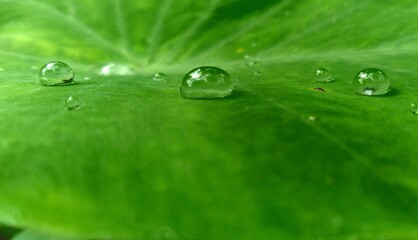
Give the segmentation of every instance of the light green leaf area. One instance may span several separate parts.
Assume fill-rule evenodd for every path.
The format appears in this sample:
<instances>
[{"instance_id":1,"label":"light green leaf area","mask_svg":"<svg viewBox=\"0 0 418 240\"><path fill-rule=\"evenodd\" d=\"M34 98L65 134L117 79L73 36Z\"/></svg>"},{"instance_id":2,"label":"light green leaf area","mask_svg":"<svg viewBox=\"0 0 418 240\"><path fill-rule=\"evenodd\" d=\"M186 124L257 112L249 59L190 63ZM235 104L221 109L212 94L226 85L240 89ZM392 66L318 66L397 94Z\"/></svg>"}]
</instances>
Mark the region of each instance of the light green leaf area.
<instances>
[{"instance_id":1,"label":"light green leaf area","mask_svg":"<svg viewBox=\"0 0 418 240\"><path fill-rule=\"evenodd\" d=\"M203 1L181 0L62 0L0 0L0 223L50 235L84 239L359 239L418 239L418 117L410 111L411 103L418 103L418 3L414 0L403 0L394 2L354 0L350 1L324 0L213 0ZM212 100L192 100L183 98L178 90L183 76L193 68L207 65L220 67L239 80L231 97ZM379 97L360 96L353 92L351 82L357 72L368 67L380 68L391 78L391 92ZM62 61L73 67L78 84L58 87L42 87L38 81L39 67L52 60ZM110 62L129 69L131 74L99 76L101 67ZM336 80L330 83L315 83L313 74L316 68L327 68ZM81 101L81 109L69 111L64 104L69 95ZM168 83L152 81L152 76L161 71L171 77ZM245 54L258 59L258 63L247 67L243 61ZM38 239L38 234L25 234L23 239Z\"/></svg>"}]
</instances>

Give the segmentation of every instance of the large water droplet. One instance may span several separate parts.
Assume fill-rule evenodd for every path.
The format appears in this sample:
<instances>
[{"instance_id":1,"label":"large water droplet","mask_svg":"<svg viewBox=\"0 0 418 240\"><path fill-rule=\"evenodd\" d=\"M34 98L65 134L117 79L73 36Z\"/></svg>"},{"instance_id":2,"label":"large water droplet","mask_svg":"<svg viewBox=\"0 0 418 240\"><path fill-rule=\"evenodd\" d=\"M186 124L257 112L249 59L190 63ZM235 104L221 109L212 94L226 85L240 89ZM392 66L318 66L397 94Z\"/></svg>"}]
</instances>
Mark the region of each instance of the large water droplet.
<instances>
[{"instance_id":1,"label":"large water droplet","mask_svg":"<svg viewBox=\"0 0 418 240\"><path fill-rule=\"evenodd\" d=\"M63 85L73 83L74 76L74 72L72 68L70 67L65 63L57 61L52 62L46 64L46 65L42 67L40 72L39 79L42 85Z\"/></svg>"},{"instance_id":2,"label":"large water droplet","mask_svg":"<svg viewBox=\"0 0 418 240\"><path fill-rule=\"evenodd\" d=\"M250 55L245 55L244 58L244 64L248 66L251 66L256 64L257 63L258 63L257 59L254 57Z\"/></svg>"},{"instance_id":3,"label":"large water droplet","mask_svg":"<svg viewBox=\"0 0 418 240\"><path fill-rule=\"evenodd\" d=\"M315 71L315 80L318 82L330 82L334 80L332 76L327 69L323 68L320 68Z\"/></svg>"},{"instance_id":4,"label":"large water droplet","mask_svg":"<svg viewBox=\"0 0 418 240\"><path fill-rule=\"evenodd\" d=\"M66 101L66 105L68 110L77 110L79 109L81 105L80 101L76 98L72 96L69 96L67 100Z\"/></svg>"},{"instance_id":5,"label":"large water droplet","mask_svg":"<svg viewBox=\"0 0 418 240\"><path fill-rule=\"evenodd\" d=\"M105 65L100 69L99 75L108 76L120 76L131 75L135 74L134 70L130 67L122 64L110 63L109 63Z\"/></svg>"},{"instance_id":6,"label":"large water droplet","mask_svg":"<svg viewBox=\"0 0 418 240\"><path fill-rule=\"evenodd\" d=\"M418 114L418 105L414 103L412 105L411 103L410 111L414 114Z\"/></svg>"},{"instance_id":7,"label":"large water droplet","mask_svg":"<svg viewBox=\"0 0 418 240\"><path fill-rule=\"evenodd\" d=\"M167 82L169 81L169 77L163 73L156 73L153 78L154 81L163 82Z\"/></svg>"},{"instance_id":8,"label":"large water droplet","mask_svg":"<svg viewBox=\"0 0 418 240\"><path fill-rule=\"evenodd\" d=\"M219 68L215 67L201 67L193 70L186 74L183 80L181 85L180 90L184 98L222 98L228 96L232 93L233 87L233 83L230 75L225 71Z\"/></svg>"},{"instance_id":9,"label":"large water droplet","mask_svg":"<svg viewBox=\"0 0 418 240\"><path fill-rule=\"evenodd\" d=\"M359 94L369 96L386 94L389 91L390 83L389 79L384 72L378 69L373 68L369 68L361 71L356 75L353 81L353 87L355 92Z\"/></svg>"}]
</instances>

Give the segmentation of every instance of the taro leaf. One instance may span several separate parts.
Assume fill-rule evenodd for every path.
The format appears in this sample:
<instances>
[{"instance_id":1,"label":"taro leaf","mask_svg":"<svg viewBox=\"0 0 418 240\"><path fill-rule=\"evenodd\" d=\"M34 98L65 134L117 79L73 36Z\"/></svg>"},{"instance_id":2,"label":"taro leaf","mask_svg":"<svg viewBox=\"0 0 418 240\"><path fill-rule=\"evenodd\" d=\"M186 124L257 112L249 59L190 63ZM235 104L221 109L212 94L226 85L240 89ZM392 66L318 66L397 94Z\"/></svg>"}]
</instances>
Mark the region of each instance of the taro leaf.
<instances>
[{"instance_id":1,"label":"taro leaf","mask_svg":"<svg viewBox=\"0 0 418 240\"><path fill-rule=\"evenodd\" d=\"M410 104L418 102L418 66L416 62L418 51L418 2L410 0L392 2L354 0L350 1L292 0L218 0L200 1L182 0L142 1L126 0L0 0L0 194L0 222L15 227L31 229L53 236L66 235L80 238L155 239L418 239L418 117L410 112ZM178 90L183 75L193 68L211 64L224 69L239 79L233 96L218 100L190 100L182 98ZM351 81L357 72L368 67L380 68L392 81L391 91L382 97L365 97L353 93ZM60 87L45 87L38 84L37 75L42 64L58 59L73 67L79 84ZM327 68L337 81L329 83L315 83L313 73L318 67ZM111 62L120 68L110 76L98 76L101 66ZM69 95L80 99L80 109L69 111L64 105ZM167 83L151 81L155 72L163 72L172 79ZM259 62L247 67L242 61L246 54Z\"/></svg>"}]
</instances>

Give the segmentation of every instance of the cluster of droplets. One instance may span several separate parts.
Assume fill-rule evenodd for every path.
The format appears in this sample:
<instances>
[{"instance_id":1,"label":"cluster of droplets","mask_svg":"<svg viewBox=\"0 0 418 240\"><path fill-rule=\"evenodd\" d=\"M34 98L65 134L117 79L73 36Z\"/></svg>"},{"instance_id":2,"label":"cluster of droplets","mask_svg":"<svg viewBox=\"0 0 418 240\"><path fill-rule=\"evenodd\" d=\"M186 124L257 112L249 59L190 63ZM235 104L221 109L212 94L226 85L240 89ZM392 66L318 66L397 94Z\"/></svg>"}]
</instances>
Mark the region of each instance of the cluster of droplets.
<instances>
[{"instance_id":1,"label":"cluster of droplets","mask_svg":"<svg viewBox=\"0 0 418 240\"><path fill-rule=\"evenodd\" d=\"M388 92L390 87L390 81L384 72L378 69L374 68L368 68L362 70L356 74L352 82L353 90L357 93L361 95L368 96L373 96L382 95ZM318 82L330 82L335 80L326 68L318 68L315 72L315 80Z\"/></svg>"},{"instance_id":2,"label":"cluster of droplets","mask_svg":"<svg viewBox=\"0 0 418 240\"><path fill-rule=\"evenodd\" d=\"M223 98L231 95L236 82L229 73L217 67L209 66L204 66L192 70L185 75L180 86L180 92L184 98L193 99L200 99ZM375 68L368 68L362 70L356 74L352 82L353 90L360 95L371 96L383 95L389 91L390 85L389 79L383 71ZM59 86L77 83L74 80L74 72L72 68L65 63L58 61L54 61L46 64L40 70L39 80L41 84L49 86ZM128 75L132 74L131 68L121 65L111 63L104 66L100 71L100 75L110 75L117 74ZM317 68L314 73L316 81L322 83L331 82L335 80L326 68ZM81 106L80 102L77 98L70 96L66 101L67 110L78 110ZM160 72L155 74L152 79L157 82L169 82L169 77L165 74ZM244 58L244 65L251 66L257 63L256 59L247 55ZM415 114L418 114L418 107L415 103L410 106L410 111ZM254 80L262 73L256 70L253 75ZM324 88L315 88L315 90L325 92Z\"/></svg>"},{"instance_id":3,"label":"cluster of droplets","mask_svg":"<svg viewBox=\"0 0 418 240\"><path fill-rule=\"evenodd\" d=\"M180 92L184 98L195 99L200 99L223 98L229 96L233 92L234 83L230 74L220 68L209 66L205 66L194 69L185 75L180 86ZM75 83L74 78L74 72L72 68L63 62L55 61L46 64L40 69L39 80L41 84L49 86L58 86ZM101 68L99 75L109 76L112 75L128 75L132 74L132 70L126 66L110 63ZM78 110L81 105L79 99L70 95L66 101L66 106L68 110ZM169 77L163 73L156 73L151 80L158 82L169 82ZM91 79L87 77L85 80Z\"/></svg>"}]
</instances>

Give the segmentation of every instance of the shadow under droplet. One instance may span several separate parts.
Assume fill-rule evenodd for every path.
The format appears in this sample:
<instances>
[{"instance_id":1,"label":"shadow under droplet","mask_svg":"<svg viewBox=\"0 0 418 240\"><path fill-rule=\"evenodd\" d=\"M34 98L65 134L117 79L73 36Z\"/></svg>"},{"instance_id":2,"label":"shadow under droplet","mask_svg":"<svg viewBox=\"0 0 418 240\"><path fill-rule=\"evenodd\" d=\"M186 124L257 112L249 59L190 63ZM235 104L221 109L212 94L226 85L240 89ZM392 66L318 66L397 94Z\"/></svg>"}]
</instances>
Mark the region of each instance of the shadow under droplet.
<instances>
[{"instance_id":1,"label":"shadow under droplet","mask_svg":"<svg viewBox=\"0 0 418 240\"><path fill-rule=\"evenodd\" d=\"M377 97L393 97L398 95L399 94L400 94L399 90L395 88L390 88L388 92L382 95L374 96Z\"/></svg>"}]
</instances>

